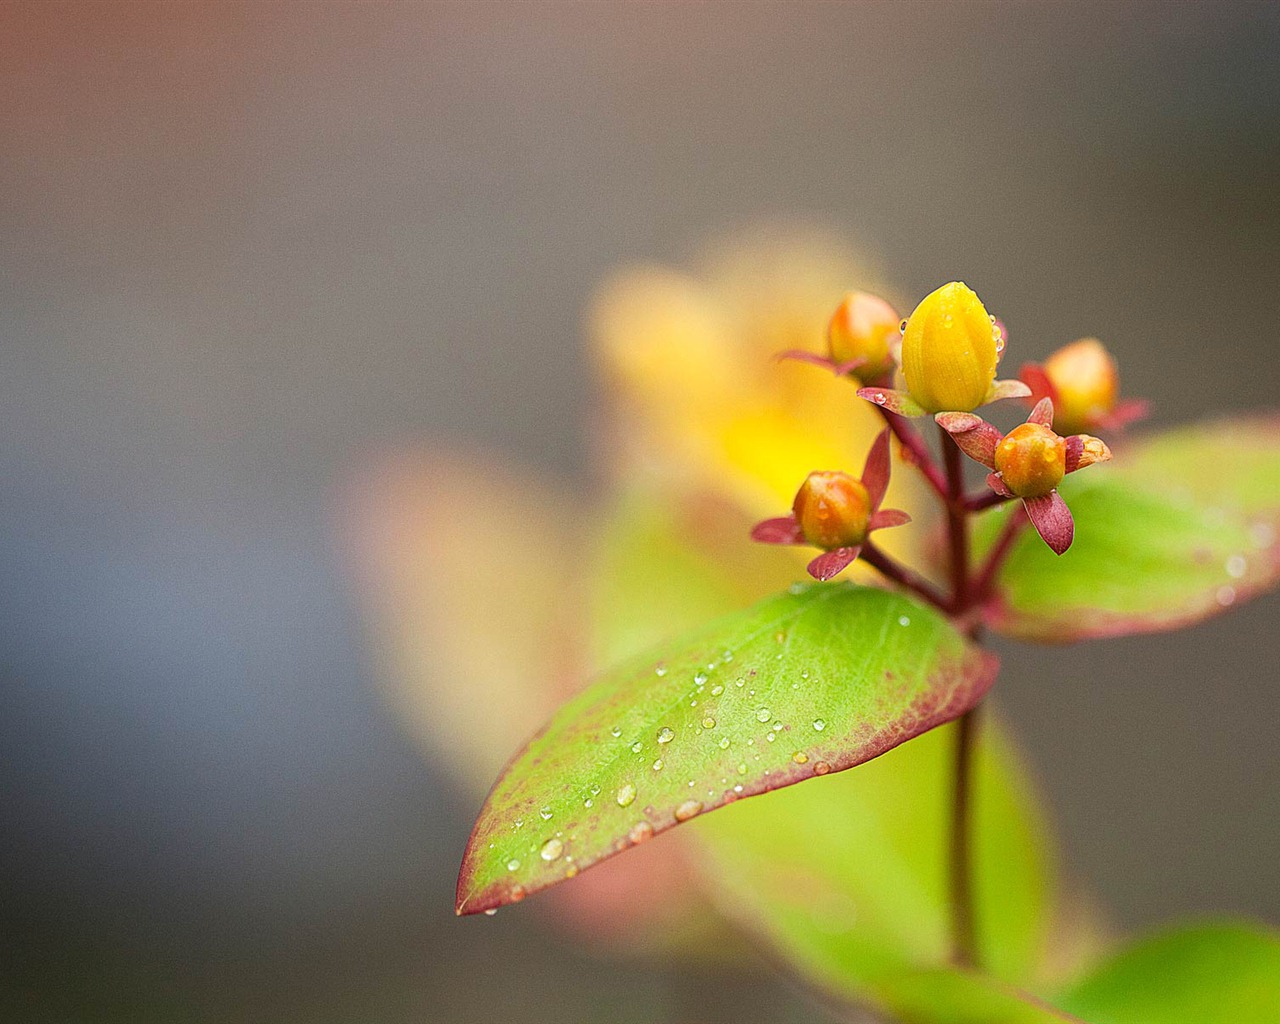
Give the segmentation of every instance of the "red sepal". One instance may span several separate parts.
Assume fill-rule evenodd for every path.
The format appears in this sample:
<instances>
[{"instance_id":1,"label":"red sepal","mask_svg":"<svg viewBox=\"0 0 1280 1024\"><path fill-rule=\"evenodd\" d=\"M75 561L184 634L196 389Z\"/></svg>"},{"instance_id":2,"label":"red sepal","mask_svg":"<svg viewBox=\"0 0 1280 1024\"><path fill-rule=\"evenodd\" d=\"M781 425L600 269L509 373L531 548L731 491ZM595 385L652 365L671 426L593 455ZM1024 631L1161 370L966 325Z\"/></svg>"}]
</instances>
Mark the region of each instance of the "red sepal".
<instances>
[{"instance_id":1,"label":"red sepal","mask_svg":"<svg viewBox=\"0 0 1280 1024\"><path fill-rule=\"evenodd\" d=\"M751 538L758 542L774 544L796 544L803 543L803 534L799 524L793 516L787 516L768 519L757 524L751 531Z\"/></svg>"},{"instance_id":2,"label":"red sepal","mask_svg":"<svg viewBox=\"0 0 1280 1024\"><path fill-rule=\"evenodd\" d=\"M1056 554L1061 555L1071 546L1074 535L1074 524L1072 516L1066 504L1056 490L1046 495L1023 500L1024 506L1033 525L1041 537Z\"/></svg>"},{"instance_id":3,"label":"red sepal","mask_svg":"<svg viewBox=\"0 0 1280 1024\"><path fill-rule=\"evenodd\" d=\"M1052 398L1044 397L1037 402L1028 417L1026 422L1041 425L1052 429L1054 413L1054 404Z\"/></svg>"},{"instance_id":4,"label":"red sepal","mask_svg":"<svg viewBox=\"0 0 1280 1024\"><path fill-rule=\"evenodd\" d=\"M1016 497L1005 484L1001 475L998 473L992 472L986 478L986 483L994 492L1004 497L1009 498Z\"/></svg>"},{"instance_id":5,"label":"red sepal","mask_svg":"<svg viewBox=\"0 0 1280 1024\"><path fill-rule=\"evenodd\" d=\"M824 552L812 560L808 565L807 569L811 576L820 581L828 581L836 576L857 558L861 550L860 546L840 548Z\"/></svg>"},{"instance_id":6,"label":"red sepal","mask_svg":"<svg viewBox=\"0 0 1280 1024\"><path fill-rule=\"evenodd\" d=\"M887 428L878 434L869 451L864 465L861 480L868 493L869 505L873 511L879 508L887 490L890 477L890 432Z\"/></svg>"},{"instance_id":7,"label":"red sepal","mask_svg":"<svg viewBox=\"0 0 1280 1024\"><path fill-rule=\"evenodd\" d=\"M1004 436L997 428L972 413L947 412L936 414L935 420L949 433L956 443L969 457L991 469L995 467L994 456L996 447Z\"/></svg>"},{"instance_id":8,"label":"red sepal","mask_svg":"<svg viewBox=\"0 0 1280 1024\"><path fill-rule=\"evenodd\" d=\"M881 509L873 514L868 525L868 530L877 530L905 525L912 521L912 517L904 511L896 509Z\"/></svg>"}]
</instances>

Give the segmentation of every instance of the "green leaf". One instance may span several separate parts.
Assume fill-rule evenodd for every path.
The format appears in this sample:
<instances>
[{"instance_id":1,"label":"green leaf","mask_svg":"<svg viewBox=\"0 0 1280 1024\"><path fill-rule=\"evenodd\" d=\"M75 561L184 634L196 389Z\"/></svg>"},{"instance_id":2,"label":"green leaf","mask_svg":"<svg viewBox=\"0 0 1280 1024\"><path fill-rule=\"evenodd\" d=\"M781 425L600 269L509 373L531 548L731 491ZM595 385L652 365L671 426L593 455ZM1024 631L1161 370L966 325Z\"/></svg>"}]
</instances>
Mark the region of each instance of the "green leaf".
<instances>
[{"instance_id":1,"label":"green leaf","mask_svg":"<svg viewBox=\"0 0 1280 1024\"><path fill-rule=\"evenodd\" d=\"M1276 523L1280 518L1280 415L1275 414L1219 420L1162 432L1143 439L1132 449L1121 449L1118 463L1129 478L1143 485L1210 508L1218 508L1256 523Z\"/></svg>"},{"instance_id":2,"label":"green leaf","mask_svg":"<svg viewBox=\"0 0 1280 1024\"><path fill-rule=\"evenodd\" d=\"M514 902L698 814L745 797L857 765L969 709L994 681L997 660L964 639L941 615L906 598L878 589L841 584L800 586L718 621L660 655L642 656L609 673L569 703L513 761L490 793L469 842L459 878L457 912L473 913Z\"/></svg>"},{"instance_id":3,"label":"green leaf","mask_svg":"<svg viewBox=\"0 0 1280 1024\"><path fill-rule=\"evenodd\" d=\"M705 854L696 860L720 909L769 941L804 976L833 995L899 1013L911 1007L910 1021L1058 1021L1003 984L1031 984L1041 977L1051 935L1056 958L1071 958L1079 937L1053 925L1054 873L1048 830L1014 752L994 719L982 716L975 760L974 882L975 912L981 960L998 980L954 972L945 966L949 950L949 910L946 870L955 725L939 728L855 771L735 806L691 830Z\"/></svg>"},{"instance_id":4,"label":"green leaf","mask_svg":"<svg viewBox=\"0 0 1280 1024\"><path fill-rule=\"evenodd\" d=\"M997 631L1026 639L1054 642L1167 630L1198 622L1273 586L1280 577L1280 546L1255 479L1268 478L1274 468L1262 449L1249 452L1228 448L1226 437L1219 436L1224 462L1235 467L1209 504L1207 490L1197 484L1215 448L1197 449L1180 462L1166 465L1167 444L1153 444L1151 462L1139 450L1130 466L1093 467L1064 481L1061 491L1076 520L1075 544L1062 556L1056 556L1029 529L1018 539L1000 575L996 598L987 609L987 621ZM1019 507L1002 509L983 518L978 534L979 548L986 547L1006 515L1025 515Z\"/></svg>"},{"instance_id":5,"label":"green leaf","mask_svg":"<svg viewBox=\"0 0 1280 1024\"><path fill-rule=\"evenodd\" d=\"M1093 1024L1271 1024L1280 1020L1280 935L1259 925L1244 923L1219 923L1184 928L1148 938L1115 955L1060 997L1061 1006Z\"/></svg>"}]
</instances>

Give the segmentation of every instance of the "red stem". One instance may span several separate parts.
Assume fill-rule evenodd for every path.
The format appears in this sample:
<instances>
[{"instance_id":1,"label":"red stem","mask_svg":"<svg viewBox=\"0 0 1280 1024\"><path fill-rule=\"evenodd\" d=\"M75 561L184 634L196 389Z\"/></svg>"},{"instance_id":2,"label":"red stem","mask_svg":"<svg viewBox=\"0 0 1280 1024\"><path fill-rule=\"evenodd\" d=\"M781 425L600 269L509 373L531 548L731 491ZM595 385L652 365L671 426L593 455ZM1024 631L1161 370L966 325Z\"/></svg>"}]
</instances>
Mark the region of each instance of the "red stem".
<instances>
[{"instance_id":1,"label":"red stem","mask_svg":"<svg viewBox=\"0 0 1280 1024\"><path fill-rule=\"evenodd\" d=\"M990 596L999 572L1020 532L1030 521L1027 515L1014 509L1009 515L1000 533L975 581L973 588L974 603L981 604Z\"/></svg>"},{"instance_id":2,"label":"red stem","mask_svg":"<svg viewBox=\"0 0 1280 1024\"><path fill-rule=\"evenodd\" d=\"M972 883L972 846L970 838L972 819L971 795L973 750L978 723L978 708L974 707L960 717L956 734L949 864L950 870L950 894L952 913L952 934L953 960L959 967L977 968L977 954Z\"/></svg>"},{"instance_id":3,"label":"red stem","mask_svg":"<svg viewBox=\"0 0 1280 1024\"><path fill-rule=\"evenodd\" d=\"M872 403L874 408L882 415L891 431L911 456L910 460L917 466L937 495L945 501L948 497L947 482L922 436L904 417Z\"/></svg>"},{"instance_id":4,"label":"red stem","mask_svg":"<svg viewBox=\"0 0 1280 1024\"><path fill-rule=\"evenodd\" d=\"M949 434L939 427L942 440L946 470L946 504L953 599L952 607L958 613L966 608L968 564L968 543L967 514L963 480L963 454Z\"/></svg>"},{"instance_id":5,"label":"red stem","mask_svg":"<svg viewBox=\"0 0 1280 1024\"><path fill-rule=\"evenodd\" d=\"M927 580L906 566L896 561L868 540L863 546L861 557L886 577L904 588L912 591L934 606L945 612L951 612L951 604L947 596L935 587Z\"/></svg>"},{"instance_id":6,"label":"red stem","mask_svg":"<svg viewBox=\"0 0 1280 1024\"><path fill-rule=\"evenodd\" d=\"M987 492L967 499L965 504L966 510L972 513L980 512L990 508L996 507L1014 499L1007 495L1003 495L993 491Z\"/></svg>"}]
</instances>

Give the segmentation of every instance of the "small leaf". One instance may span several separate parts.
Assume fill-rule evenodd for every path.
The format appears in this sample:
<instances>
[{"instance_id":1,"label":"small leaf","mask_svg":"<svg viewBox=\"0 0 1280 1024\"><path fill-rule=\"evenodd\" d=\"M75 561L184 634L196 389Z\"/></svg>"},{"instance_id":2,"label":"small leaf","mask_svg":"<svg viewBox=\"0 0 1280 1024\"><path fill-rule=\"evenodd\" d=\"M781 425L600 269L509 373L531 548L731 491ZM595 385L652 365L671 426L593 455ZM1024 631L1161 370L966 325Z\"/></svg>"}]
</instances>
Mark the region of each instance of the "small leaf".
<instances>
[{"instance_id":1,"label":"small leaf","mask_svg":"<svg viewBox=\"0 0 1280 1024\"><path fill-rule=\"evenodd\" d=\"M1280 935L1259 925L1244 923L1219 923L1183 928L1143 940L1114 956L1077 983L1057 1000L1065 1009L1094 1024L1273 1024L1280 1019Z\"/></svg>"},{"instance_id":2,"label":"small leaf","mask_svg":"<svg viewBox=\"0 0 1280 1024\"><path fill-rule=\"evenodd\" d=\"M945 978L926 984L936 969L942 973L949 953L950 918L946 864L950 832L947 814L957 730L950 724L924 735L853 772L743 803L701 822L690 833L705 855L694 859L718 907L767 941L806 978L836 997L900 1012L910 998L936 989L935 1015L924 1014L921 1001L906 1019L931 1021L1023 1019L959 1013L947 992L972 1010L1006 995L999 983ZM1003 983L1026 985L1043 978L1048 936L1052 935L1055 956L1076 960L1080 937L1054 921L1054 857L1049 830L1015 754L995 719L983 713L975 756L974 897L980 961Z\"/></svg>"},{"instance_id":3,"label":"small leaf","mask_svg":"<svg viewBox=\"0 0 1280 1024\"><path fill-rule=\"evenodd\" d=\"M1000 575L997 597L987 609L987 621L997 631L1026 639L1055 642L1174 629L1203 620L1273 586L1280 577L1280 544L1266 497L1252 485L1254 476L1275 477L1275 453L1263 448L1247 456L1238 451L1222 450L1222 459L1235 468L1205 502L1206 489L1194 483L1201 474L1213 472L1207 452L1155 472L1138 451L1135 461L1096 467L1063 481L1060 489L1075 520L1075 542L1060 559L1030 534L1019 537ZM979 548L990 543L1004 516L1022 512L1003 508L985 516L978 532ZM1276 490L1268 496L1272 506L1280 506Z\"/></svg>"},{"instance_id":4,"label":"small leaf","mask_svg":"<svg viewBox=\"0 0 1280 1024\"><path fill-rule=\"evenodd\" d=\"M738 799L859 764L972 708L994 681L997 659L966 641L939 613L881 589L843 585L797 587L711 625L659 657L640 657L611 672L562 708L545 729L511 763L490 794L473 831L459 877L457 911L466 915L514 902L675 825Z\"/></svg>"}]
</instances>

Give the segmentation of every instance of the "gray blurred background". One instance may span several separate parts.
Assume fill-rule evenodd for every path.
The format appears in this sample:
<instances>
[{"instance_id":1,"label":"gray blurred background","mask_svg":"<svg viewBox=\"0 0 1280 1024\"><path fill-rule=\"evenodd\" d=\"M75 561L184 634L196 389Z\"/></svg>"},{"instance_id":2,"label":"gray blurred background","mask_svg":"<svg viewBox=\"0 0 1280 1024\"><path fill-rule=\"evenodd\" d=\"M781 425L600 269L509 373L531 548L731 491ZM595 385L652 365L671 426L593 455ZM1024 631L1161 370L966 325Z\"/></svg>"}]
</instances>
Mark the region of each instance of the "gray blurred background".
<instances>
[{"instance_id":1,"label":"gray blurred background","mask_svg":"<svg viewBox=\"0 0 1280 1024\"><path fill-rule=\"evenodd\" d=\"M768 978L730 984L644 965L602 967L526 914L454 921L453 874L475 808L419 755L376 694L373 666L336 538L339 485L383 445L469 442L585 481L590 374L581 353L582 311L594 285L621 260L681 260L711 236L763 217L803 217L875 252L906 295L963 277L1016 329L1019 356L1035 357L1080 334L1098 333L1120 352L1129 392L1154 398L1157 422L1277 405L1276 290L1280 274L1280 7L1274 4L778 4L54 3L0 4L0 913L0 1016L12 1021L499 1021L814 1019L802 997ZM1075 872L1093 882L1125 927L1208 909L1280 918L1276 599L1274 595L1185 634L1053 651L1008 648L1001 691L1053 801Z\"/></svg>"}]
</instances>

